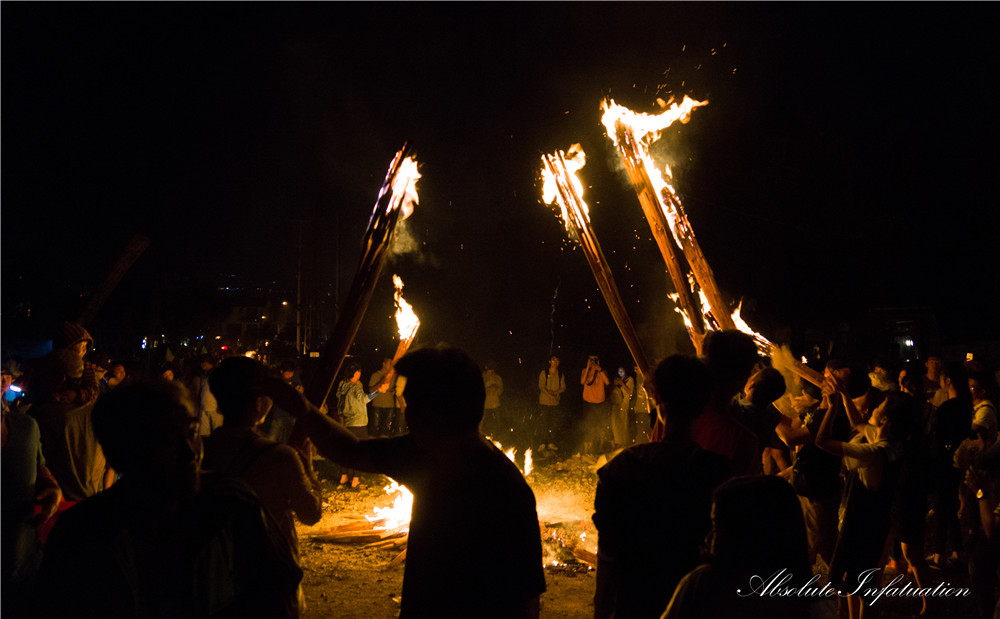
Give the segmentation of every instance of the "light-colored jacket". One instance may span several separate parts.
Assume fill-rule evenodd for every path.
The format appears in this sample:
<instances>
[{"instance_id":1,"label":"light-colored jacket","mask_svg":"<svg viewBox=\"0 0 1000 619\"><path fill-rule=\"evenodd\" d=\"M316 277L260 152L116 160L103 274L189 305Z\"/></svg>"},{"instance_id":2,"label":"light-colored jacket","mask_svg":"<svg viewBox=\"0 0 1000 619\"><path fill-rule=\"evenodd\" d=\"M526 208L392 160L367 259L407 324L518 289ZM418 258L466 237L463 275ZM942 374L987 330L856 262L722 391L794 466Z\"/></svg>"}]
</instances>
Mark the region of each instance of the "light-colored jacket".
<instances>
[{"instance_id":1,"label":"light-colored jacket","mask_svg":"<svg viewBox=\"0 0 1000 619\"><path fill-rule=\"evenodd\" d=\"M538 386L540 391L539 400L539 404L550 406L557 406L560 402L560 396L566 389L566 385L564 375L557 370L555 374L550 374L548 370L544 370L539 373Z\"/></svg>"}]
</instances>

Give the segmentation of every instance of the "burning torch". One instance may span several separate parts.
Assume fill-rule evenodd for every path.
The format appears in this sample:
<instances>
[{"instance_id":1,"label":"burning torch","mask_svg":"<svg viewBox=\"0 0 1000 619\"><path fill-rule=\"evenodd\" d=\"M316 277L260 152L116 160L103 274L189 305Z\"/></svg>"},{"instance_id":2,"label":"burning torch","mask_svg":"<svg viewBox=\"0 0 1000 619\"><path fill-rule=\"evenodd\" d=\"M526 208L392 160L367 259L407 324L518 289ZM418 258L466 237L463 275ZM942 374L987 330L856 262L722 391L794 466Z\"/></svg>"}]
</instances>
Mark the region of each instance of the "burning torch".
<instances>
[{"instance_id":1,"label":"burning torch","mask_svg":"<svg viewBox=\"0 0 1000 619\"><path fill-rule=\"evenodd\" d=\"M579 144L574 144L568 152L558 151L551 155L543 155L543 201L548 204L555 202L559 205L566 228L582 249L608 307L632 355L636 365L644 376L649 376L651 367L627 312L609 267L590 222L588 206L582 197L583 187L575 172L585 165L585 155Z\"/></svg>"},{"instance_id":2,"label":"burning torch","mask_svg":"<svg viewBox=\"0 0 1000 619\"><path fill-rule=\"evenodd\" d=\"M399 220L408 217L417 201L416 182L420 177L416 159L409 154L409 150L406 145L395 154L377 198L362 244L362 256L341 315L338 319L331 338L321 354L319 367L306 389L305 396L320 409L326 400L349 349L357 333L384 265Z\"/></svg>"}]
</instances>

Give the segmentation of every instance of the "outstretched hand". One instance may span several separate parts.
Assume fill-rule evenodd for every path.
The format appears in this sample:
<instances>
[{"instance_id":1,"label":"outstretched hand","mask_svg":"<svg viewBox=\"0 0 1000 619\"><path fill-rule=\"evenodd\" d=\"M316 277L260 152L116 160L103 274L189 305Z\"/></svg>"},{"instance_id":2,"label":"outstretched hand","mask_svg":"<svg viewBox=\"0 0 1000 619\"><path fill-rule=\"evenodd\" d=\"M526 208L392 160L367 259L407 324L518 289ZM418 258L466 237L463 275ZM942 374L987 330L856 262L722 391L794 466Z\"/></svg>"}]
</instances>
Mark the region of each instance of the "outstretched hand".
<instances>
[{"instance_id":1,"label":"outstretched hand","mask_svg":"<svg viewBox=\"0 0 1000 619\"><path fill-rule=\"evenodd\" d=\"M311 405L299 391L281 379L269 377L263 380L260 386L261 393L271 398L278 407L286 411L294 417L298 418L305 414L310 409Z\"/></svg>"},{"instance_id":2,"label":"outstretched hand","mask_svg":"<svg viewBox=\"0 0 1000 619\"><path fill-rule=\"evenodd\" d=\"M58 486L47 486L39 491L36 495L35 500L40 506L40 510L34 517L34 524L37 526L54 516L62 499L62 492Z\"/></svg>"}]
</instances>

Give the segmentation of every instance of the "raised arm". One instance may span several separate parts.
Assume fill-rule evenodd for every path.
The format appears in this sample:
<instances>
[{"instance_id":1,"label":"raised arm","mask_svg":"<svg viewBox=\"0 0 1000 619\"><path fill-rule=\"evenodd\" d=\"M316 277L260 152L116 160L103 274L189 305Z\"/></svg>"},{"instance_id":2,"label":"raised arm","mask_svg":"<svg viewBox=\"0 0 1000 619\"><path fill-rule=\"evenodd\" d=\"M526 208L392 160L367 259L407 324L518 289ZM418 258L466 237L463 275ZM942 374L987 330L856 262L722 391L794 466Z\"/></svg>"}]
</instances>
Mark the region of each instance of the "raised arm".
<instances>
[{"instance_id":1,"label":"raised arm","mask_svg":"<svg viewBox=\"0 0 1000 619\"><path fill-rule=\"evenodd\" d=\"M297 419L289 444L296 444L296 438L308 437L315 446L319 454L344 466L365 471L374 471L374 466L367 449L363 448L362 443L345 427L325 415L293 388L279 379L267 382L263 389L264 393L273 399L274 403Z\"/></svg>"},{"instance_id":2,"label":"raised arm","mask_svg":"<svg viewBox=\"0 0 1000 619\"><path fill-rule=\"evenodd\" d=\"M832 438L832 427L835 416L838 414L840 406L836 398L831 398L830 408L826 411L815 439L815 444L821 449L838 457L843 455L842 441L837 440Z\"/></svg>"}]
</instances>

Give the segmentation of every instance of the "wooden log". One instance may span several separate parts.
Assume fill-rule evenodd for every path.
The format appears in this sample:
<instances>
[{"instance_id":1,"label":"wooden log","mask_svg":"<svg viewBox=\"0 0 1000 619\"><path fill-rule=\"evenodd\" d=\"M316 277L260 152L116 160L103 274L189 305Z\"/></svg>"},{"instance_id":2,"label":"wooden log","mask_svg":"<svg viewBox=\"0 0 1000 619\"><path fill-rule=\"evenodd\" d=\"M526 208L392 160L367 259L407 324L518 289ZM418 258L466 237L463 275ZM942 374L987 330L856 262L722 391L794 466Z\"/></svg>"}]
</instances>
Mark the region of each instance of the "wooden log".
<instances>
[{"instance_id":1,"label":"wooden log","mask_svg":"<svg viewBox=\"0 0 1000 619\"><path fill-rule=\"evenodd\" d=\"M573 548L572 553L576 559L595 568L597 567L597 554L581 546L577 546Z\"/></svg>"},{"instance_id":2,"label":"wooden log","mask_svg":"<svg viewBox=\"0 0 1000 619\"><path fill-rule=\"evenodd\" d=\"M310 539L317 542L351 544L354 543L363 544L381 540L381 533L372 531L355 531L353 532L345 532L314 536Z\"/></svg>"},{"instance_id":3,"label":"wooden log","mask_svg":"<svg viewBox=\"0 0 1000 619\"><path fill-rule=\"evenodd\" d=\"M406 546L408 542L408 532L400 532L402 533L395 534L391 537L367 544L363 547L370 548L386 549L395 548L401 548Z\"/></svg>"},{"instance_id":4,"label":"wooden log","mask_svg":"<svg viewBox=\"0 0 1000 619\"><path fill-rule=\"evenodd\" d=\"M397 566L401 564L405 559L407 550L405 547L400 553L385 566L385 569L389 569Z\"/></svg>"}]
</instances>

